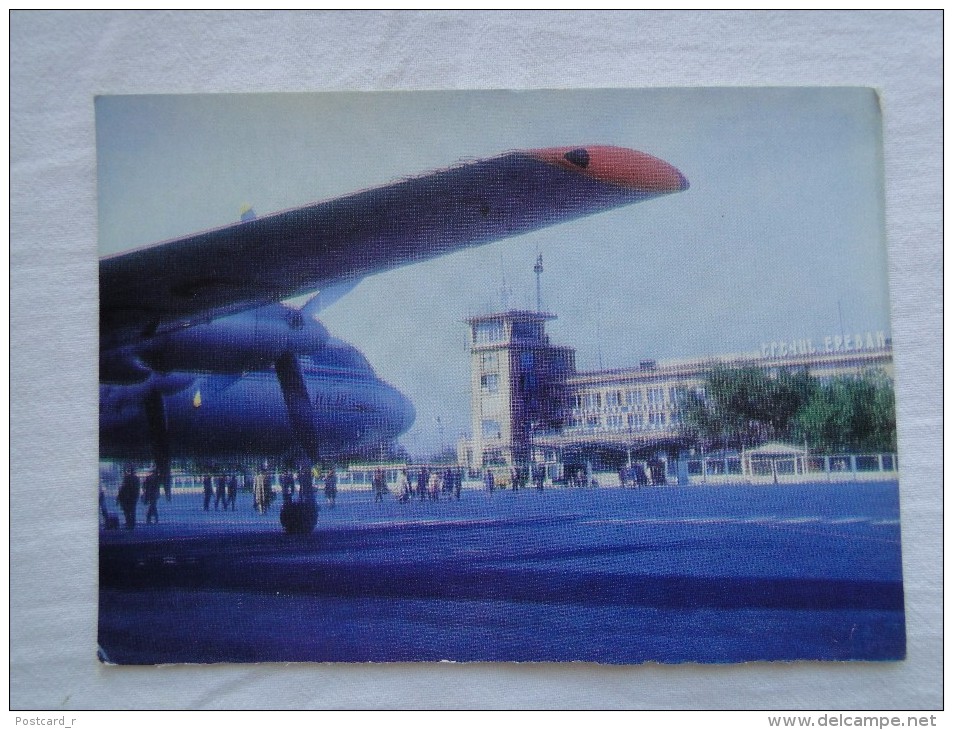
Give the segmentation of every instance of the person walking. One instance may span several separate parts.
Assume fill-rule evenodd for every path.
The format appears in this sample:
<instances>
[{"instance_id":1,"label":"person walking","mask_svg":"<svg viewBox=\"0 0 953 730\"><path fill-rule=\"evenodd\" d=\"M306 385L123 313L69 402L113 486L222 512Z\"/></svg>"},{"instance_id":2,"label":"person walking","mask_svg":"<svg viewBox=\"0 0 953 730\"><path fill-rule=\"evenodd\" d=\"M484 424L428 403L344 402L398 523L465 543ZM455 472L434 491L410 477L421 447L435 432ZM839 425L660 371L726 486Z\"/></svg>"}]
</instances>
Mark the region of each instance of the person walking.
<instances>
[{"instance_id":1,"label":"person walking","mask_svg":"<svg viewBox=\"0 0 953 730\"><path fill-rule=\"evenodd\" d=\"M139 498L140 486L140 482L132 466L128 466L126 474L121 485L116 498L117 502L124 513L126 530L130 530L134 529L136 521L136 508Z\"/></svg>"},{"instance_id":2,"label":"person walking","mask_svg":"<svg viewBox=\"0 0 953 730\"><path fill-rule=\"evenodd\" d=\"M326 499L330 508L334 508L336 500L337 488L337 476L334 467L331 467L324 480L324 490Z\"/></svg>"},{"instance_id":3,"label":"person walking","mask_svg":"<svg viewBox=\"0 0 953 730\"><path fill-rule=\"evenodd\" d=\"M203 494L204 500L203 505L204 511L209 511L211 500L214 494L212 480L212 476L209 474L205 474L203 482Z\"/></svg>"},{"instance_id":4,"label":"person walking","mask_svg":"<svg viewBox=\"0 0 953 730\"><path fill-rule=\"evenodd\" d=\"M486 469L484 475L484 485L490 494L492 494L494 490L495 486L495 481L493 473L490 469Z\"/></svg>"},{"instance_id":5,"label":"person walking","mask_svg":"<svg viewBox=\"0 0 953 730\"><path fill-rule=\"evenodd\" d=\"M282 494L283 503L290 501L293 498L295 485L294 482L294 477L289 469L286 469L282 474L280 478L280 483Z\"/></svg>"},{"instance_id":6,"label":"person walking","mask_svg":"<svg viewBox=\"0 0 953 730\"><path fill-rule=\"evenodd\" d=\"M253 500L255 509L262 515L268 510L270 486L267 482L266 469L260 469L254 478L253 489Z\"/></svg>"},{"instance_id":7,"label":"person walking","mask_svg":"<svg viewBox=\"0 0 953 730\"><path fill-rule=\"evenodd\" d=\"M227 476L223 473L218 477L216 486L215 505L216 512L219 508L219 503L223 503L223 509L227 509L227 489L228 481Z\"/></svg>"},{"instance_id":8,"label":"person walking","mask_svg":"<svg viewBox=\"0 0 953 730\"><path fill-rule=\"evenodd\" d=\"M534 467L533 476L535 486L538 491L543 491L545 478L545 468L542 464L538 464Z\"/></svg>"},{"instance_id":9,"label":"person walking","mask_svg":"<svg viewBox=\"0 0 953 730\"><path fill-rule=\"evenodd\" d=\"M154 469L145 479L143 485L143 494L144 500L147 505L146 522L147 525L153 521L158 524L158 516L157 505L160 495L160 487L158 473Z\"/></svg>"},{"instance_id":10,"label":"person walking","mask_svg":"<svg viewBox=\"0 0 953 730\"><path fill-rule=\"evenodd\" d=\"M303 466L298 472L298 488L299 502L309 501L315 504L315 497L313 489L313 479L314 473L312 467Z\"/></svg>"},{"instance_id":11,"label":"person walking","mask_svg":"<svg viewBox=\"0 0 953 730\"><path fill-rule=\"evenodd\" d=\"M227 509L228 504L231 504L231 510L235 512L237 498L238 484L237 475L233 474L228 482L226 508Z\"/></svg>"},{"instance_id":12,"label":"person walking","mask_svg":"<svg viewBox=\"0 0 953 730\"><path fill-rule=\"evenodd\" d=\"M383 502L384 493L387 491L386 478L384 470L379 468L380 469L375 470L372 480L372 485L374 493L374 503Z\"/></svg>"},{"instance_id":13,"label":"person walking","mask_svg":"<svg viewBox=\"0 0 953 730\"><path fill-rule=\"evenodd\" d=\"M406 503L410 501L411 494L410 481L408 477L408 471L404 469L399 472L397 479L396 486L398 494L398 501L401 503Z\"/></svg>"}]
</instances>

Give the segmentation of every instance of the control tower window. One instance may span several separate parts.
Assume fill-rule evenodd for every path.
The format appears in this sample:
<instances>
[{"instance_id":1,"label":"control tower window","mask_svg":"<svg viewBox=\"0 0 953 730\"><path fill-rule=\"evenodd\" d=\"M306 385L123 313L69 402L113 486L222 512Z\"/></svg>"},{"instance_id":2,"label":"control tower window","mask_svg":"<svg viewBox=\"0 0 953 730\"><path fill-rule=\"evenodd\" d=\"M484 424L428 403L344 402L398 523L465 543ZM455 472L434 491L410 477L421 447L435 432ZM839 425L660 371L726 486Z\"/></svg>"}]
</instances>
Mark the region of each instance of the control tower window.
<instances>
[{"instance_id":1,"label":"control tower window","mask_svg":"<svg viewBox=\"0 0 953 730\"><path fill-rule=\"evenodd\" d=\"M493 420L483 420L481 425L483 438L488 439L497 439L501 438L501 427L499 421Z\"/></svg>"},{"instance_id":2,"label":"control tower window","mask_svg":"<svg viewBox=\"0 0 953 730\"><path fill-rule=\"evenodd\" d=\"M505 465L506 463L502 450L498 449L490 449L483 452L483 461L484 465Z\"/></svg>"},{"instance_id":3,"label":"control tower window","mask_svg":"<svg viewBox=\"0 0 953 730\"><path fill-rule=\"evenodd\" d=\"M535 322L530 322L514 321L512 324L512 337L514 340L534 342L541 340L541 327L539 323Z\"/></svg>"},{"instance_id":4,"label":"control tower window","mask_svg":"<svg viewBox=\"0 0 953 730\"><path fill-rule=\"evenodd\" d=\"M499 320L493 320L485 322L479 322L474 325L473 333L474 341L478 344L501 342L504 336L503 323Z\"/></svg>"},{"instance_id":5,"label":"control tower window","mask_svg":"<svg viewBox=\"0 0 953 730\"><path fill-rule=\"evenodd\" d=\"M484 372L497 371L499 364L499 357L497 352L481 353L481 366Z\"/></svg>"},{"instance_id":6,"label":"control tower window","mask_svg":"<svg viewBox=\"0 0 953 730\"><path fill-rule=\"evenodd\" d=\"M481 392L491 394L499 392L499 374L485 374L481 376Z\"/></svg>"}]
</instances>

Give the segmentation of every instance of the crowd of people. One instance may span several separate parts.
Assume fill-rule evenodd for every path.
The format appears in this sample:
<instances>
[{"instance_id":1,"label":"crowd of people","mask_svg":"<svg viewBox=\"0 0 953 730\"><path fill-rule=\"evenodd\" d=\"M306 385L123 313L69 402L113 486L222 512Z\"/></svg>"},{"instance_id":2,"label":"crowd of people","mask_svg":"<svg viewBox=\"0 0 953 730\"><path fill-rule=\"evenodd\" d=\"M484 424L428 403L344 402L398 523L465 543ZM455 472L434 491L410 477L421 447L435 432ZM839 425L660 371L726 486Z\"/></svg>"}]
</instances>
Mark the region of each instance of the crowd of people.
<instances>
[{"instance_id":1,"label":"crowd of people","mask_svg":"<svg viewBox=\"0 0 953 730\"><path fill-rule=\"evenodd\" d=\"M160 479L157 470L152 470L144 479L140 480L133 467L129 466L126 470L120 487L117 494L116 501L123 513L126 529L131 530L135 528L137 507L140 501L147 507L146 516L146 524L159 524L158 504L161 491ZM100 511L107 529L115 529L119 526L118 517L110 513L104 491L101 488L99 499ZM167 490L167 499L169 494Z\"/></svg>"},{"instance_id":2,"label":"crowd of people","mask_svg":"<svg viewBox=\"0 0 953 730\"><path fill-rule=\"evenodd\" d=\"M665 471L665 465L659 460L652 459L647 462L644 468L641 463L636 462L629 466L623 466L618 471L620 486L644 487L643 486L664 484L666 480Z\"/></svg>"},{"instance_id":3,"label":"crowd of people","mask_svg":"<svg viewBox=\"0 0 953 730\"><path fill-rule=\"evenodd\" d=\"M407 503L416 498L422 501L439 501L441 494L449 497L460 498L463 480L463 471L455 467L448 467L442 470L435 467L422 467L415 470L404 468L398 473L396 485L397 498L400 503Z\"/></svg>"},{"instance_id":4,"label":"crowd of people","mask_svg":"<svg viewBox=\"0 0 953 730\"><path fill-rule=\"evenodd\" d=\"M282 505L305 499L314 500L313 486L323 487L324 497L328 507L334 509L337 499L339 477L335 467L294 471L289 468L279 471L262 466L257 470L251 482L252 507L260 514L267 514L280 492ZM393 488L397 501L403 505L415 501L437 501L442 497L460 500L464 479L464 470L456 466L421 466L398 468ZM140 502L146 506L145 524L159 523L158 505L161 488L158 472L154 469L141 480L132 466L127 466L116 499L125 519L125 527L130 530L135 527L137 506ZM479 476L484 490L489 493L499 490L519 491L531 486L542 492L547 482L547 473L542 464L509 468L486 468ZM239 489L239 475L219 468L202 475L203 511L236 511ZM664 463L649 461L644 465L637 463L621 467L617 473L621 487L638 487L665 483ZM391 491L384 467L371 472L370 485L374 503L382 503ZM581 467L566 472L563 484L572 487L598 486L589 471ZM105 492L100 490L100 510L107 529L118 528L118 518L109 512Z\"/></svg>"},{"instance_id":5,"label":"crowd of people","mask_svg":"<svg viewBox=\"0 0 953 730\"><path fill-rule=\"evenodd\" d=\"M158 471L154 468L141 480L132 465L127 465L115 499L122 513L126 530L133 530L137 523L137 509L140 502L146 506L145 524L159 524L158 504L161 492L161 485ZM203 476L203 509L209 511L214 501L214 510L235 511L239 488L238 474L223 473L214 474L208 473ZM119 525L118 517L110 512L105 492L101 487L99 498L99 506L105 529L118 529ZM171 492L167 485L166 492L167 500L171 500ZM268 504L263 500L258 502L256 491L256 508L261 504Z\"/></svg>"},{"instance_id":6,"label":"crowd of people","mask_svg":"<svg viewBox=\"0 0 953 730\"><path fill-rule=\"evenodd\" d=\"M227 511L230 505L233 512L236 508L238 488L238 480L237 475L230 475L223 473L214 477L210 474L206 474L203 479L203 506L205 511L209 511L211 502L214 495L214 505L216 512L222 504L222 509Z\"/></svg>"}]
</instances>

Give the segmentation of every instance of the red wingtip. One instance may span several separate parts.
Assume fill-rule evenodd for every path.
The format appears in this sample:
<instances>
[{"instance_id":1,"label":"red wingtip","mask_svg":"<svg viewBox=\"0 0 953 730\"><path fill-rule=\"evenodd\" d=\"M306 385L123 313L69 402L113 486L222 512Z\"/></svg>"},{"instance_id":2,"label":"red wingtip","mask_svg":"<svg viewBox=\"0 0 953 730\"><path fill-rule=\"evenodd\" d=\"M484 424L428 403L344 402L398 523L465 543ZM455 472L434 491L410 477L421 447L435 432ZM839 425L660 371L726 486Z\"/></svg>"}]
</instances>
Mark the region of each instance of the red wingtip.
<instances>
[{"instance_id":1,"label":"red wingtip","mask_svg":"<svg viewBox=\"0 0 953 730\"><path fill-rule=\"evenodd\" d=\"M678 169L663 160L639 151L613 146L593 145L580 147L563 147L529 150L528 154L542 161L609 183L651 193L662 194L682 191L689 187L689 182Z\"/></svg>"}]
</instances>

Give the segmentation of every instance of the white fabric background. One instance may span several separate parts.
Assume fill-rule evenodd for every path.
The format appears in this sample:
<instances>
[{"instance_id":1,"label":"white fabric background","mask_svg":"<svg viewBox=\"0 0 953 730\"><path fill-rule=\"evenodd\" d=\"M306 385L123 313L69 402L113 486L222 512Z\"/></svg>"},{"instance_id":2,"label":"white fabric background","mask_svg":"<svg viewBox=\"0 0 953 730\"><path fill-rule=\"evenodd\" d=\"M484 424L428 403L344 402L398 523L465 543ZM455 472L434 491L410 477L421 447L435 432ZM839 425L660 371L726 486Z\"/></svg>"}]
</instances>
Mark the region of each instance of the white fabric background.
<instances>
[{"instance_id":1,"label":"white fabric background","mask_svg":"<svg viewBox=\"0 0 953 730\"><path fill-rule=\"evenodd\" d=\"M942 15L938 12L370 12L208 12L98 13L14 12L10 18L11 138L11 352L10 635L11 707L15 709L126 708L335 708L339 707L933 709L941 706L941 198ZM717 666L475 665L242 665L123 668L101 666L96 660L97 536L94 486L97 480L97 273L94 94L405 89L630 87L711 85L860 85L880 89L885 123L889 265L899 408L903 550L908 630L908 660L884 664L791 663Z\"/></svg>"}]
</instances>

